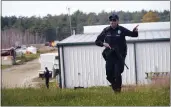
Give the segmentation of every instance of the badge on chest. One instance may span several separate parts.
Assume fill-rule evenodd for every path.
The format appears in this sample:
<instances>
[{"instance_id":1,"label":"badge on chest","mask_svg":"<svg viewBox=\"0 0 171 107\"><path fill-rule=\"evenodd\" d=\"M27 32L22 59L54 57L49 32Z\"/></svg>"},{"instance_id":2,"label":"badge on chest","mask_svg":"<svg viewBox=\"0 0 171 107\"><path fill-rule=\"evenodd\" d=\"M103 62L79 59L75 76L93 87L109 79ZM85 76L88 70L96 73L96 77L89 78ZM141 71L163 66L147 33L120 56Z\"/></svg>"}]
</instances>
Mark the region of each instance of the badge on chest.
<instances>
[{"instance_id":1,"label":"badge on chest","mask_svg":"<svg viewBox=\"0 0 171 107\"><path fill-rule=\"evenodd\" d=\"M120 29L119 31L118 29L116 36L118 36L119 37L121 33Z\"/></svg>"}]
</instances>

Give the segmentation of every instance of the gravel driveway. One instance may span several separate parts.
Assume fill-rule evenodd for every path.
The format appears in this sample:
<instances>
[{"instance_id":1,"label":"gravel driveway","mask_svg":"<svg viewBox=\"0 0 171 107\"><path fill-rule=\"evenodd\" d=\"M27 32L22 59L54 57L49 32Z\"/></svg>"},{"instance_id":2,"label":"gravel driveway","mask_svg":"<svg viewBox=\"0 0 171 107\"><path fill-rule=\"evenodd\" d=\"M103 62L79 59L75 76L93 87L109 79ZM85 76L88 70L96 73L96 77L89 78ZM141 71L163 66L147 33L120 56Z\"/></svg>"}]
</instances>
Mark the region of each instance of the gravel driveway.
<instances>
[{"instance_id":1,"label":"gravel driveway","mask_svg":"<svg viewBox=\"0 0 171 107\"><path fill-rule=\"evenodd\" d=\"M22 87L26 87L31 86L32 82L31 82L33 78L39 77L38 76L38 71L40 68L40 64L38 60L39 59L35 59L35 60L28 62L24 63L26 64L20 65L16 65L10 68L2 70L2 88L6 87L7 88Z\"/></svg>"}]
</instances>

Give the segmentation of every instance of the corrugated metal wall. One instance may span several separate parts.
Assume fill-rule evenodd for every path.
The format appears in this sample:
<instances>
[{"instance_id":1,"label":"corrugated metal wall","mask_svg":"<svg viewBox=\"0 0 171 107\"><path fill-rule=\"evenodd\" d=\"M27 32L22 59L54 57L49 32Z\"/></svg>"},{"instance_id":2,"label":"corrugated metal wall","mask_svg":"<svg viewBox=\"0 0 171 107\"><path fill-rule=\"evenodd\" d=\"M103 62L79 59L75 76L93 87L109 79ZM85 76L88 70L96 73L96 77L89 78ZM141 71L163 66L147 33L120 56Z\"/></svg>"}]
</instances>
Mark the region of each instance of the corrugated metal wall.
<instances>
[{"instance_id":1,"label":"corrugated metal wall","mask_svg":"<svg viewBox=\"0 0 171 107\"><path fill-rule=\"evenodd\" d=\"M101 54L104 48L92 45L87 45L89 46L65 46L64 49L64 56L65 74L65 78L66 88L82 87L101 86L105 86L110 85L106 79L105 64L105 62ZM123 84L135 84L135 73L134 54L134 49L133 44L128 44L128 53L127 57L126 62L130 69L128 71L125 67L125 70L123 74Z\"/></svg>"},{"instance_id":2,"label":"corrugated metal wall","mask_svg":"<svg viewBox=\"0 0 171 107\"><path fill-rule=\"evenodd\" d=\"M66 88L82 87L101 86L105 86L110 85L106 79L105 66L105 62L101 54L104 48L93 45L84 45L80 46L63 46L63 52L61 46L60 49L60 57L62 77L62 84L63 88L65 83ZM135 46L136 50L134 50L134 44L129 42L128 47L128 53L126 59L126 64L128 65L129 69L130 70L125 69L123 74L122 75L123 81L123 85L130 84L136 84L136 78L138 79L137 80L138 84L142 84L147 83L145 72L158 72L156 71L163 72L170 72L170 46L169 42L157 42L147 43L143 42L145 43L135 43ZM136 53L137 77L136 76L135 69L136 69L135 64L135 51ZM62 56L62 51L64 54L64 56ZM64 63L64 67L63 69L63 65Z\"/></svg>"},{"instance_id":3,"label":"corrugated metal wall","mask_svg":"<svg viewBox=\"0 0 171 107\"><path fill-rule=\"evenodd\" d=\"M102 50L103 49L95 46L75 46L73 47L64 47L64 53L65 67L66 77L65 75L66 81L66 87L69 88L80 87L78 86L84 87L100 85L107 85L107 81L105 79L105 74L104 69L105 71L104 64L105 64L103 59L102 58L101 54Z\"/></svg>"},{"instance_id":4,"label":"corrugated metal wall","mask_svg":"<svg viewBox=\"0 0 171 107\"><path fill-rule=\"evenodd\" d=\"M170 72L170 43L168 42L154 42L152 43L137 43L136 46L137 63L138 84L143 84L149 82L145 79L146 75L145 72Z\"/></svg>"},{"instance_id":5,"label":"corrugated metal wall","mask_svg":"<svg viewBox=\"0 0 171 107\"><path fill-rule=\"evenodd\" d=\"M128 50L125 62L129 68L128 70L125 66L124 71L122 75L122 83L125 85L131 84L129 85L134 84L136 84L136 80L135 69L135 57L134 53L135 55L134 50L134 44L128 44L127 47L128 45Z\"/></svg>"},{"instance_id":6,"label":"corrugated metal wall","mask_svg":"<svg viewBox=\"0 0 171 107\"><path fill-rule=\"evenodd\" d=\"M60 82L62 86L63 89L64 87L65 82L64 71L64 64L63 66L64 62L63 57L64 59L63 52L63 48L61 47L59 47L59 51L60 59L60 65L61 75L60 79L61 77L60 81L61 80Z\"/></svg>"}]
</instances>

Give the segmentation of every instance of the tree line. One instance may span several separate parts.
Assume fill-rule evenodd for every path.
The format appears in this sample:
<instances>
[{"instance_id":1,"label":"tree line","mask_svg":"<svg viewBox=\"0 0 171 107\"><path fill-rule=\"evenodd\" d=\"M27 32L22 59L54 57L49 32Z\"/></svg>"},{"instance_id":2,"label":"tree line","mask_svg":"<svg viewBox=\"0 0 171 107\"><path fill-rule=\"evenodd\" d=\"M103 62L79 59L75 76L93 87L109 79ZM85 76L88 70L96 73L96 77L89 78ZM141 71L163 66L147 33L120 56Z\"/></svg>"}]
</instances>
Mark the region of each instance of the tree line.
<instances>
[{"instance_id":1,"label":"tree line","mask_svg":"<svg viewBox=\"0 0 171 107\"><path fill-rule=\"evenodd\" d=\"M5 30L13 28L18 29L22 32L28 31L35 35L35 34L44 37L46 37L46 41L59 40L61 40L71 35L70 25L69 18L68 14L64 14L56 15L53 16L49 14L43 17L38 17L34 16L30 17L20 16L21 17L11 16L1 16L1 27L2 31ZM103 11L97 14L93 12L91 12L87 14L79 10L76 10L71 16L70 14L71 22L71 26L72 31L75 30L75 33L78 34L83 33L83 26L92 25L102 25L109 24L109 22L108 17L114 12L119 15L120 23L122 24L127 23L131 23L150 22L159 22L170 21L170 11L166 10L162 11L164 12L152 11L153 10L148 11L144 10L132 12L118 11L107 12Z\"/></svg>"}]
</instances>

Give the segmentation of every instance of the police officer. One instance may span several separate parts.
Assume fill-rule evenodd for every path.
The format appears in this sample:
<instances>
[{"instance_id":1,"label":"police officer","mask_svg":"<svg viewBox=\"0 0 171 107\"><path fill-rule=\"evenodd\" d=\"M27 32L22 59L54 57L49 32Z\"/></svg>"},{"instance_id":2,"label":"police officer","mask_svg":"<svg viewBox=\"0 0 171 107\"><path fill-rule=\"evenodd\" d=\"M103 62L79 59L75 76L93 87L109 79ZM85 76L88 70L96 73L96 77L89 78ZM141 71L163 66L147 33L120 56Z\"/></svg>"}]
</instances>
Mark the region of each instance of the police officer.
<instances>
[{"instance_id":1,"label":"police officer","mask_svg":"<svg viewBox=\"0 0 171 107\"><path fill-rule=\"evenodd\" d=\"M115 92L121 92L122 78L121 74L123 73L124 69L124 63L123 64L121 60L121 59L118 58L115 51L111 51L112 48L117 49L118 53L122 56L124 62L127 54L127 46L125 37L127 36L132 37L138 37L138 31L137 26L131 31L124 27L119 25L119 19L118 15L114 14L113 13L110 17L109 15L110 26L107 27L103 29L103 30L98 36L95 42L96 45L102 47L106 47L103 52L102 54L106 62L106 71L107 79L111 84L112 88L114 91Z\"/></svg>"},{"instance_id":2,"label":"police officer","mask_svg":"<svg viewBox=\"0 0 171 107\"><path fill-rule=\"evenodd\" d=\"M46 87L49 88L49 81L50 73L47 67L45 67L46 72L44 74Z\"/></svg>"}]
</instances>

